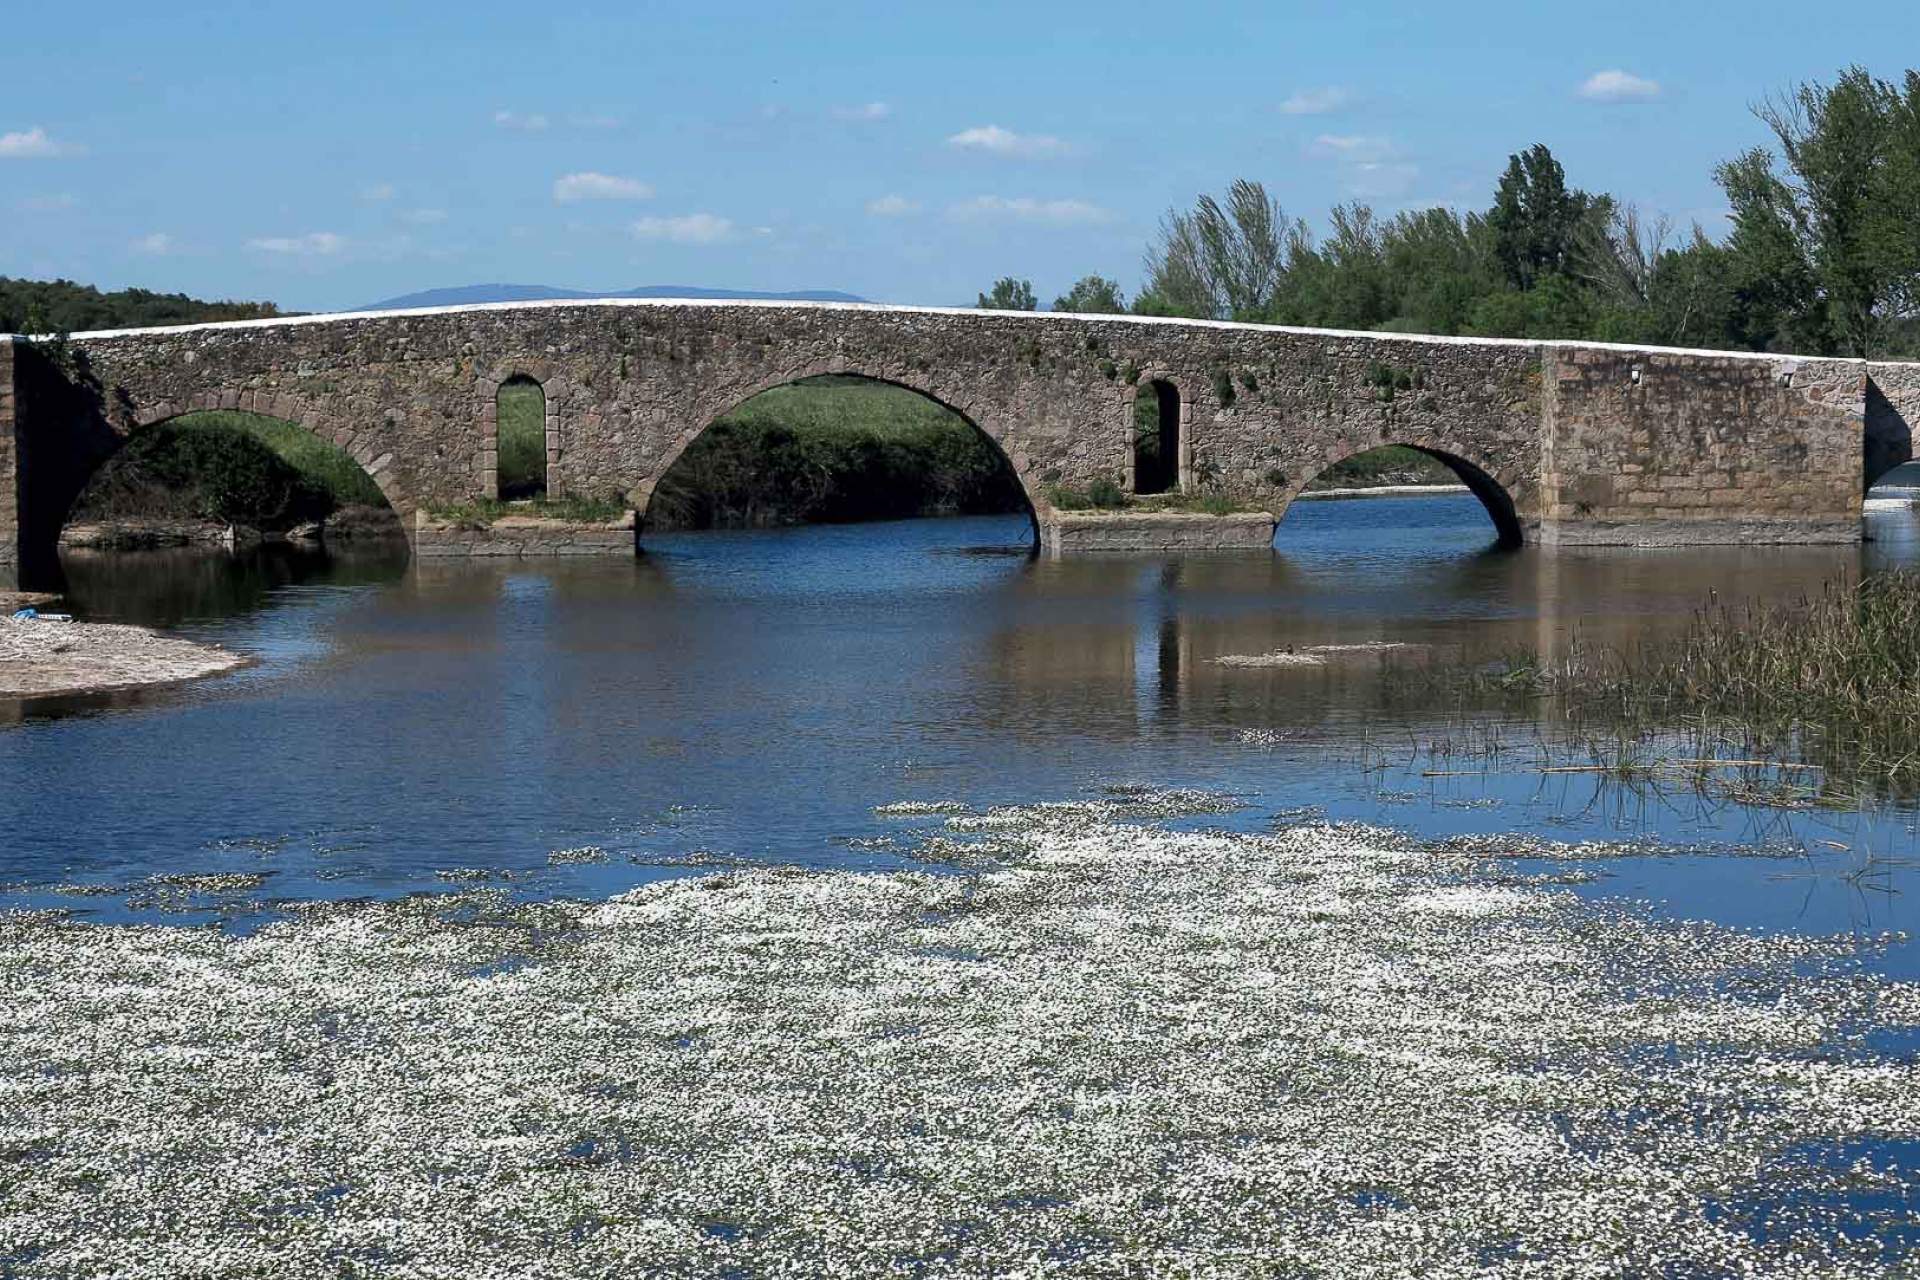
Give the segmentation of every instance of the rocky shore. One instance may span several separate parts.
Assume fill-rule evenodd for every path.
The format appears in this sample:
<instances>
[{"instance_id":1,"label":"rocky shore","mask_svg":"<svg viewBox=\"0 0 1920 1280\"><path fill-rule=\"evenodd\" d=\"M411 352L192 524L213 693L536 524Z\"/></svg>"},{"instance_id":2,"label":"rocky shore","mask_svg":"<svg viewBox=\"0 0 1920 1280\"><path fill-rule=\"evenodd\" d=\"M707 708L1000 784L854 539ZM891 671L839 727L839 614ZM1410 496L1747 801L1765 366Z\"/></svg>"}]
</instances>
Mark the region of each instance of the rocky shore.
<instances>
[{"instance_id":1,"label":"rocky shore","mask_svg":"<svg viewBox=\"0 0 1920 1280\"><path fill-rule=\"evenodd\" d=\"M246 665L249 660L230 651L136 626L13 618L14 605L0 615L0 699L102 692L171 683L224 672Z\"/></svg>"}]
</instances>

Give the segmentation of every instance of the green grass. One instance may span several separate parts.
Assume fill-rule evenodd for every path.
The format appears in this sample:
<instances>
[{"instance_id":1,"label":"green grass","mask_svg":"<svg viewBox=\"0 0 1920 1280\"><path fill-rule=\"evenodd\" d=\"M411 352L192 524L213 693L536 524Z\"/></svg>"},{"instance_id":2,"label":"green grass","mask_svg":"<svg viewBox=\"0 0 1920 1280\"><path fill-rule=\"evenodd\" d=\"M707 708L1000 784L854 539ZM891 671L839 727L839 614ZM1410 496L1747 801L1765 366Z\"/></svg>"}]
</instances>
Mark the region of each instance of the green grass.
<instances>
[{"instance_id":1,"label":"green grass","mask_svg":"<svg viewBox=\"0 0 1920 1280\"><path fill-rule=\"evenodd\" d=\"M301 427L279 419L244 412L210 411L185 414L173 420L173 425L183 429L214 428L234 431L257 439L332 498L334 506L386 506L386 499L374 481L345 450Z\"/></svg>"},{"instance_id":2,"label":"green grass","mask_svg":"<svg viewBox=\"0 0 1920 1280\"><path fill-rule=\"evenodd\" d=\"M499 388L497 400L499 492L503 498L538 498L546 492L546 433L544 392L536 382L512 380Z\"/></svg>"},{"instance_id":3,"label":"green grass","mask_svg":"<svg viewBox=\"0 0 1920 1280\"><path fill-rule=\"evenodd\" d=\"M1021 510L1024 503L1018 484L998 447L960 415L913 391L861 377L827 375L769 389L715 422L695 440L658 486L648 512L655 527L742 527Z\"/></svg>"},{"instance_id":4,"label":"green grass","mask_svg":"<svg viewBox=\"0 0 1920 1280\"><path fill-rule=\"evenodd\" d=\"M1308 490L1351 487L1375 487L1385 484L1409 483L1438 485L1459 483L1458 477L1446 464L1419 450L1405 446L1389 445L1344 459L1328 468L1307 485Z\"/></svg>"}]
</instances>

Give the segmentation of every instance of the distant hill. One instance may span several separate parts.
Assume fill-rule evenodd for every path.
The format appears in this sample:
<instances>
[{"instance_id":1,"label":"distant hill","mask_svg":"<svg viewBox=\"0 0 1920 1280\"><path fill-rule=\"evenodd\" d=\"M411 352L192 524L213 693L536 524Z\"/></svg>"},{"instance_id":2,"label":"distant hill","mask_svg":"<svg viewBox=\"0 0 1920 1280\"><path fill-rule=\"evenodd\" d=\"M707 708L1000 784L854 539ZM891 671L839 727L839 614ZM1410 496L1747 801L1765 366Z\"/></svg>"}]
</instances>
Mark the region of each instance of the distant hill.
<instances>
[{"instance_id":1,"label":"distant hill","mask_svg":"<svg viewBox=\"0 0 1920 1280\"><path fill-rule=\"evenodd\" d=\"M428 290L373 303L364 310L405 309L545 300L585 300L599 298L661 298L841 302L864 302L863 298L843 292L823 290L772 292L714 289L683 286L646 286L624 291L598 293L539 285L484 284Z\"/></svg>"}]
</instances>

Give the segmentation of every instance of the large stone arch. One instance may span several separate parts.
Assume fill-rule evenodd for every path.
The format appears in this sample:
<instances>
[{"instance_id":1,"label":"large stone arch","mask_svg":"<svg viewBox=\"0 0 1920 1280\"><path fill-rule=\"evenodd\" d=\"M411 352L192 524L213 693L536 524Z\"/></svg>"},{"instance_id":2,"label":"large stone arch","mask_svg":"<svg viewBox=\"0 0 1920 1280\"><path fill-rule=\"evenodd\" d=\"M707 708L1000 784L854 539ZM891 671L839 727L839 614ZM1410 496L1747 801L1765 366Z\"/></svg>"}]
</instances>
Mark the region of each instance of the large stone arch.
<instances>
[{"instance_id":1,"label":"large stone arch","mask_svg":"<svg viewBox=\"0 0 1920 1280\"><path fill-rule=\"evenodd\" d=\"M35 573L49 572L57 563L57 544L77 500L100 470L138 435L166 423L197 412L236 412L286 422L342 449L377 486L411 541L417 502L395 466L397 444L378 431L357 431L345 417L322 406L246 391L226 389L201 391L177 400L142 403L123 395L109 408L73 398L63 409L69 427L55 434L39 434L30 444L35 463L32 502L23 505L20 522L20 561Z\"/></svg>"},{"instance_id":2,"label":"large stone arch","mask_svg":"<svg viewBox=\"0 0 1920 1280\"><path fill-rule=\"evenodd\" d=\"M1053 511L1028 456L1010 441L1012 425L1000 419L977 397L951 395L923 381L896 373L874 373L838 358L801 364L724 391L696 397L679 430L628 496L643 530L655 488L692 443L718 421L767 391L826 375L852 377L913 392L951 412L991 442L1016 479L1036 526Z\"/></svg>"},{"instance_id":3,"label":"large stone arch","mask_svg":"<svg viewBox=\"0 0 1920 1280\"><path fill-rule=\"evenodd\" d=\"M1502 476L1470 446L1440 436L1423 434L1393 435L1375 442L1350 442L1325 450L1321 463L1292 480L1274 516L1282 521L1296 499L1313 480L1341 461L1389 446L1409 447L1447 466L1484 506L1502 546L1521 546L1527 539L1528 521L1523 502L1514 492L1524 487L1523 477Z\"/></svg>"}]
</instances>

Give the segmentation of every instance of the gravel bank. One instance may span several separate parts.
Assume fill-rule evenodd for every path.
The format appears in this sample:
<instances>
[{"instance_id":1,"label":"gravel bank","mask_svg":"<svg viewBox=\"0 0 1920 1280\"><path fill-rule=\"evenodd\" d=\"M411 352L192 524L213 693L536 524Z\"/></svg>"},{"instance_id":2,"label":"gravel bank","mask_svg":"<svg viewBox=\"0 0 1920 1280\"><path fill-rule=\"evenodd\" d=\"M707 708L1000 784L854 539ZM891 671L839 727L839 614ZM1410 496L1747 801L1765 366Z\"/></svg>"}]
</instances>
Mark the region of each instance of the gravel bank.
<instances>
[{"instance_id":1,"label":"gravel bank","mask_svg":"<svg viewBox=\"0 0 1920 1280\"><path fill-rule=\"evenodd\" d=\"M1913 1170L1857 1154L1920 1131L1920 1078L1911 1059L1866 1042L1863 1027L1920 1022L1920 992L1858 966L1869 940L1772 937L1587 905L1548 880L1515 874L1492 845L1424 847L1381 831L1319 825L1248 835L1169 830L1160 820L1217 804L1189 794L922 818L933 845L975 874L735 872L667 882L603 903L518 904L499 891L308 908L251 936L0 915L0 1261L13 1275L806 1276L1864 1276L1910 1265Z\"/></svg>"},{"instance_id":2,"label":"gravel bank","mask_svg":"<svg viewBox=\"0 0 1920 1280\"><path fill-rule=\"evenodd\" d=\"M134 626L18 619L0 616L0 697L28 697L99 692L170 683L228 671L246 664L247 659L226 650Z\"/></svg>"}]
</instances>

